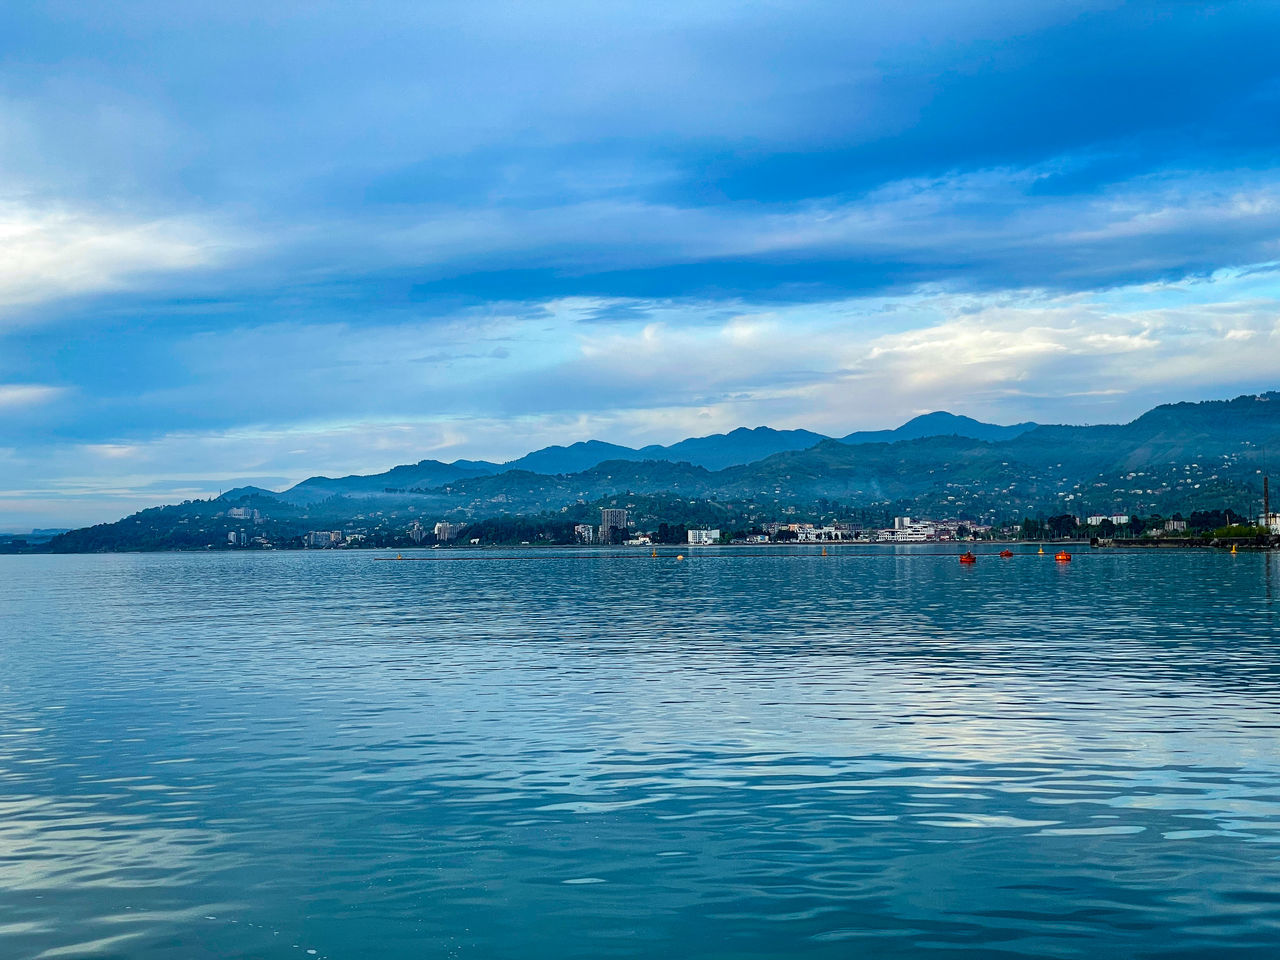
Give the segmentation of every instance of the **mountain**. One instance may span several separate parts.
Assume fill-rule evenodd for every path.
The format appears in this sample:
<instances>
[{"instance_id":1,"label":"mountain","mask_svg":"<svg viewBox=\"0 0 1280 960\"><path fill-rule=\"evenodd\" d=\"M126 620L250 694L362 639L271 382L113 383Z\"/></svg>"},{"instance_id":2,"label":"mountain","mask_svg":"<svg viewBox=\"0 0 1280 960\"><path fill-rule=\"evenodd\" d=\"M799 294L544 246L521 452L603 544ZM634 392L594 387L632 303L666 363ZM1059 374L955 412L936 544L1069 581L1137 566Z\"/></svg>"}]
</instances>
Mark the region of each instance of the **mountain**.
<instances>
[{"instance_id":1,"label":"mountain","mask_svg":"<svg viewBox=\"0 0 1280 960\"><path fill-rule=\"evenodd\" d=\"M636 449L596 440L591 440L564 446L557 445L544 448L502 465L497 472L504 472L508 470L520 470L551 475L577 472L591 468L604 461L614 459L644 459Z\"/></svg>"},{"instance_id":2,"label":"mountain","mask_svg":"<svg viewBox=\"0 0 1280 960\"><path fill-rule=\"evenodd\" d=\"M579 471L542 473L485 463L447 464L429 460L368 477L314 478L280 495L245 487L216 499L148 509L125 520L61 534L42 545L16 540L0 548L9 552L144 549L205 549L254 536L275 544L300 546L308 530L344 529L383 546L403 542L410 524L447 519L475 524L504 517L541 517L561 532L580 522L598 522L600 506L626 507L643 528L721 515L745 525L780 519L856 518L870 523L905 514L998 523L1037 515L1222 513L1229 508L1246 517L1257 516L1266 451L1280 451L1280 392L1226 400L1162 405L1126 424L1090 426L1036 426L1003 439L972 438L955 432L882 442L823 439L804 449L779 451L757 460L714 469L682 460L614 458ZM732 433L706 440L700 455L751 448L743 441L788 442L779 431ZM555 456L592 458L612 445L561 447ZM934 418L913 429L928 433L955 420ZM253 506L255 519L248 521L235 507ZM631 457L643 452L620 448Z\"/></svg>"},{"instance_id":3,"label":"mountain","mask_svg":"<svg viewBox=\"0 0 1280 960\"><path fill-rule=\"evenodd\" d=\"M825 500L851 505L902 504L901 510L985 518L1008 518L1041 511L1106 513L1232 507L1252 510L1259 486L1264 446L1280 450L1280 393L1233 400L1163 406L1122 425L1019 427L1011 438L988 440L955 433L932 434L939 427L979 430L960 418L929 418L908 430L930 435L884 442L849 442L826 439L802 450L784 450L755 461L715 469L688 462L623 458L609 460L582 471L552 474L518 471L460 478L440 487L403 488L421 511L461 518L545 511L620 494L672 493L687 498L716 498L754 503L763 512Z\"/></svg>"},{"instance_id":4,"label":"mountain","mask_svg":"<svg viewBox=\"0 0 1280 960\"><path fill-rule=\"evenodd\" d=\"M281 495L274 492L260 487L249 485L228 490L221 494L221 498L231 501L237 501L243 498L250 497L262 497L277 498Z\"/></svg>"},{"instance_id":5,"label":"mountain","mask_svg":"<svg viewBox=\"0 0 1280 960\"><path fill-rule=\"evenodd\" d=\"M937 436L955 436L992 442L1012 439L1037 427L1037 423L1027 422L1006 426L981 422L969 417L939 411L918 416L899 427L891 430L863 431L852 433L840 439L845 444L886 443Z\"/></svg>"},{"instance_id":6,"label":"mountain","mask_svg":"<svg viewBox=\"0 0 1280 960\"><path fill-rule=\"evenodd\" d=\"M416 464L397 466L383 473L370 475L353 475L337 478L319 476L310 478L279 494L266 491L267 495L295 504L306 504L318 502L334 496L377 495L389 489L436 487L469 477L481 476L501 468L497 465L478 462L445 463L435 460L422 460Z\"/></svg>"},{"instance_id":7,"label":"mountain","mask_svg":"<svg viewBox=\"0 0 1280 960\"><path fill-rule=\"evenodd\" d=\"M639 459L688 462L714 471L730 466L750 463L780 452L806 449L830 438L820 434L801 429L781 430L761 426L753 429L738 428L728 433L687 439L668 446L650 445L639 450Z\"/></svg>"},{"instance_id":8,"label":"mountain","mask_svg":"<svg viewBox=\"0 0 1280 960\"><path fill-rule=\"evenodd\" d=\"M753 429L738 428L728 433L686 439L668 446L650 445L637 449L596 440L546 447L504 464L494 472L522 470L545 474L558 474L579 472L612 460L636 461L659 460L675 463L685 462L715 470L731 465L748 463L781 451L804 449L829 438L808 430L780 430L762 426Z\"/></svg>"},{"instance_id":9,"label":"mountain","mask_svg":"<svg viewBox=\"0 0 1280 960\"><path fill-rule=\"evenodd\" d=\"M610 461L660 461L691 464L713 470L755 462L778 453L808 449L831 438L812 431L799 429L779 430L763 426L738 429L722 434L691 438L666 446L653 444L638 449L596 440L545 447L503 464L481 461L459 460L449 464L434 459L396 467L382 473L333 478L322 476L312 477L283 492L271 495L295 504L310 504L335 496L381 496L389 490L425 489L477 477L520 471L549 476L578 473ZM1036 425L1026 424L1005 427L941 412L920 416L893 430L856 433L842 439L843 443L893 442L930 436L958 436L992 440L1015 436Z\"/></svg>"}]
</instances>

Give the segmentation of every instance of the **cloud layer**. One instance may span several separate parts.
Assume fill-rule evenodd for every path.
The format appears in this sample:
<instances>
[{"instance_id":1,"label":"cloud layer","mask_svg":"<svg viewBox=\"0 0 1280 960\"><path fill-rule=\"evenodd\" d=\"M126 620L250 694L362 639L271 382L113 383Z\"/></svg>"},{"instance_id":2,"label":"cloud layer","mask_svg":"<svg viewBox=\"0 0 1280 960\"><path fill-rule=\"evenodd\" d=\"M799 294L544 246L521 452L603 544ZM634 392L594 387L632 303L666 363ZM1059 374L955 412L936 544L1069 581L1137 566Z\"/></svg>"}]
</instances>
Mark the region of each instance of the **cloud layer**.
<instances>
[{"instance_id":1,"label":"cloud layer","mask_svg":"<svg viewBox=\"0 0 1280 960\"><path fill-rule=\"evenodd\" d=\"M426 456L508 458L537 445L591 437L638 444L761 422L841 433L940 408L1003 420L1121 420L1158 401L1275 386L1280 247L1280 70L1267 40L1280 24L1275 5L912 3L894 5L482 4L136 4L127 7L10 4L0 17L0 530L111 518L125 509L254 477L283 482L319 472L373 470Z\"/></svg>"}]
</instances>

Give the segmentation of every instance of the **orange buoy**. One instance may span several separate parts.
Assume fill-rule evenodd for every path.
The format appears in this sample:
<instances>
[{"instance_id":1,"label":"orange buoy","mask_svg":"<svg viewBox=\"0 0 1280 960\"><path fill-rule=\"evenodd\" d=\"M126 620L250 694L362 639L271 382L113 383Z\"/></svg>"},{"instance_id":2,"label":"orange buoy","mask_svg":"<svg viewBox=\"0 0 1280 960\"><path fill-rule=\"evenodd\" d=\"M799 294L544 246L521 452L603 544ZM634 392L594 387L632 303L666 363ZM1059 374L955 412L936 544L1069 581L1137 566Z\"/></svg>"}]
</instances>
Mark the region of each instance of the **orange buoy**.
<instances>
[{"instance_id":1,"label":"orange buoy","mask_svg":"<svg viewBox=\"0 0 1280 960\"><path fill-rule=\"evenodd\" d=\"M966 552L960 555L959 560L961 564L972 564L976 563L976 556L971 552L966 551Z\"/></svg>"},{"instance_id":2,"label":"orange buoy","mask_svg":"<svg viewBox=\"0 0 1280 960\"><path fill-rule=\"evenodd\" d=\"M823 556L827 556L828 554L825 545L822 549L821 554Z\"/></svg>"},{"instance_id":3,"label":"orange buoy","mask_svg":"<svg viewBox=\"0 0 1280 960\"><path fill-rule=\"evenodd\" d=\"M1002 558L1011 558L1013 555L1013 551L1006 549L1000 552L999 555Z\"/></svg>"},{"instance_id":4,"label":"orange buoy","mask_svg":"<svg viewBox=\"0 0 1280 960\"><path fill-rule=\"evenodd\" d=\"M1070 562L1072 558L1071 555L1064 550L1055 553L1055 561L1062 563L1063 562Z\"/></svg>"},{"instance_id":5,"label":"orange buoy","mask_svg":"<svg viewBox=\"0 0 1280 960\"><path fill-rule=\"evenodd\" d=\"M680 554L676 556L677 561L681 561L684 559L684 555Z\"/></svg>"}]
</instances>

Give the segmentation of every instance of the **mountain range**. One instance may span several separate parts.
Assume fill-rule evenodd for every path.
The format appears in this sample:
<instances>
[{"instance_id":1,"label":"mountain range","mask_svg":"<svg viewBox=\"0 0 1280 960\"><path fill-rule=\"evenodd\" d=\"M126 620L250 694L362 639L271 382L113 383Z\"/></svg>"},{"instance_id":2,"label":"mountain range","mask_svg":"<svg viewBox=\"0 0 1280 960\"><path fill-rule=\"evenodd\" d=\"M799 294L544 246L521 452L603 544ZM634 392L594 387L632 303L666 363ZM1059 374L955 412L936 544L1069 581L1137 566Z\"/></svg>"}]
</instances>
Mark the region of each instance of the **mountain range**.
<instances>
[{"instance_id":1,"label":"mountain range","mask_svg":"<svg viewBox=\"0 0 1280 960\"><path fill-rule=\"evenodd\" d=\"M274 492L254 487L239 487L223 496L233 499L249 494L270 496L294 504L312 504L334 496L353 497L376 495L390 489L427 489L470 479L519 471L548 476L582 473L610 461L636 462L653 461L691 465L714 471L750 464L776 454L810 449L833 438L803 429L780 430L761 426L702 437L689 438L667 446L655 445L633 448L597 440L545 447L505 463L461 459L450 463L428 459L375 474L309 478L286 490ZM1031 422L1002 426L944 412L934 412L919 416L892 430L854 432L833 441L843 444L891 443L935 437L956 437L987 441L1010 440L1039 426Z\"/></svg>"},{"instance_id":2,"label":"mountain range","mask_svg":"<svg viewBox=\"0 0 1280 960\"><path fill-rule=\"evenodd\" d=\"M516 541L540 537L549 525L572 532L573 523L599 522L601 506L623 506L642 530L664 523L760 524L770 520L854 518L873 525L902 514L1000 524L1026 517L1234 512L1257 517L1268 450L1280 452L1280 392L1224 400L1163 405L1126 424L1087 426L1020 424L1001 427L943 413L927 414L890 431L855 433L838 439L800 430L742 429L660 447L629 448L596 441L543 449L508 463L422 461L376 474L335 478L315 477L279 493L245 486L215 498L146 510L118 522L59 534L44 544L0 544L5 552L197 548L235 542L249 530L263 542L300 544L308 530L340 529L359 533L371 543L394 544L412 524L448 520L480 525L504 518L544 518L535 533L507 535Z\"/></svg>"},{"instance_id":3,"label":"mountain range","mask_svg":"<svg viewBox=\"0 0 1280 960\"><path fill-rule=\"evenodd\" d=\"M1252 510L1257 500L1268 449L1280 451L1280 392L1228 400L1161 405L1127 424L1087 426L1022 424L1000 426L940 412L920 416L893 430L855 433L836 439L805 431L778 431L765 427L685 440L667 447L630 448L594 441L540 450L506 464L424 461L368 476L310 479L280 493L232 491L226 500L251 492L312 510L328 501L340 512L354 509L348 501L378 500L390 508L412 502L416 509L456 519L550 511L627 492L750 503L762 511L807 507L821 500L855 506L895 504L922 514L959 515L994 521L1045 511L1117 513L1231 508Z\"/></svg>"}]
</instances>

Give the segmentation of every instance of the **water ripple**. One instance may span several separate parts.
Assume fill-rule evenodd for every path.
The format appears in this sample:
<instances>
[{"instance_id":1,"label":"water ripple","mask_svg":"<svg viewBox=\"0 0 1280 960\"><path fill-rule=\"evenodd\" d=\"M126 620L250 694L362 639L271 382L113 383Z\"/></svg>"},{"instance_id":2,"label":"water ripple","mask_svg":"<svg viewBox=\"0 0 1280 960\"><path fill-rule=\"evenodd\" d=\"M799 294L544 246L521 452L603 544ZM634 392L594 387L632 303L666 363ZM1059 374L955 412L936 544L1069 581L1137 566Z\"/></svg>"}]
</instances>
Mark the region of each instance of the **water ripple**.
<instances>
[{"instance_id":1,"label":"water ripple","mask_svg":"<svg viewBox=\"0 0 1280 960\"><path fill-rule=\"evenodd\" d=\"M849 957L1261 957L1280 944L1280 663L1280 561L1257 555L1081 553L1067 571L1028 555L967 570L936 550L902 549L871 556L711 553L676 562L611 561L605 552L532 561L491 551L463 564L437 554L417 563L379 563L368 553L0 558L0 603L8 630L0 643L0 955L16 957L242 958L471 957Z\"/></svg>"}]
</instances>

